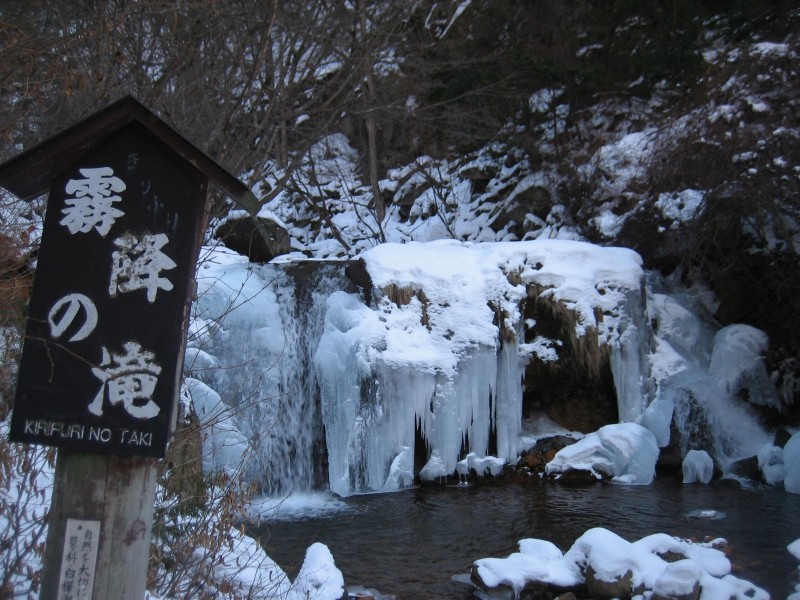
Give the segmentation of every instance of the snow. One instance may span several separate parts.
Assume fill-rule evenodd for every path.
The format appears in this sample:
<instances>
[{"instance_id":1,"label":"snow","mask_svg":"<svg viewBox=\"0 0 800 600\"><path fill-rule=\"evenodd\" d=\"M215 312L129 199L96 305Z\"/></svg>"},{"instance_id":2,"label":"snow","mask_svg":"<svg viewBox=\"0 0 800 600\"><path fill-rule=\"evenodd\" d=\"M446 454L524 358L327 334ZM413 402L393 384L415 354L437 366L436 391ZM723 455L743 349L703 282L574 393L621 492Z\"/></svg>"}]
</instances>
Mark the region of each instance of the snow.
<instances>
[{"instance_id":1,"label":"snow","mask_svg":"<svg viewBox=\"0 0 800 600\"><path fill-rule=\"evenodd\" d=\"M340 600L345 594L344 579L340 570L335 566L335 562L327 546L318 542L311 545L307 550L303 563L294 583L293 589L294 595L289 597L289 600L303 600L307 599L324 600Z\"/></svg>"},{"instance_id":2,"label":"snow","mask_svg":"<svg viewBox=\"0 0 800 600\"><path fill-rule=\"evenodd\" d=\"M787 546L787 550L800 562L800 537L798 539L794 541Z\"/></svg>"},{"instance_id":3,"label":"snow","mask_svg":"<svg viewBox=\"0 0 800 600\"><path fill-rule=\"evenodd\" d=\"M485 590L508 585L517 597L527 585L536 582L563 587L577 586L584 583L586 568L590 566L597 580L612 583L630 574L633 589L643 588L666 597L674 597L691 592L699 583L701 600L755 599L768 600L770 594L748 582L731 575L731 564L722 551L711 546L725 541L720 539L710 543L696 543L663 534L655 534L631 543L609 530L602 528L594 528L585 532L565 554L547 540L528 539L519 541L520 551L505 558L486 558L475 561L473 569ZM669 563L660 556L669 552L683 555L683 559Z\"/></svg>"},{"instance_id":4,"label":"snow","mask_svg":"<svg viewBox=\"0 0 800 600\"><path fill-rule=\"evenodd\" d=\"M235 529L231 529L230 533L231 539L225 561L215 564L213 568L214 578L218 581L228 581L236 589L240 589L244 596L256 600L271 600L279 598L291 598L290 593L294 591L285 572L264 553L258 542ZM201 559L205 549L199 548L194 552Z\"/></svg>"},{"instance_id":5,"label":"snow","mask_svg":"<svg viewBox=\"0 0 800 600\"><path fill-rule=\"evenodd\" d=\"M800 538L791 543L787 546L787 550L800 562ZM800 582L795 587L795 592L791 594L787 597L787 600L800 600Z\"/></svg>"},{"instance_id":6,"label":"snow","mask_svg":"<svg viewBox=\"0 0 800 600\"><path fill-rule=\"evenodd\" d=\"M759 468L767 484L775 486L783 484L785 478L786 470L784 463L784 449L771 445L766 445L759 450L757 457Z\"/></svg>"},{"instance_id":7,"label":"snow","mask_svg":"<svg viewBox=\"0 0 800 600\"><path fill-rule=\"evenodd\" d=\"M713 476L713 460L709 454L703 450L690 450L685 456L682 464L683 480L684 484L696 482L706 484L710 482Z\"/></svg>"},{"instance_id":8,"label":"snow","mask_svg":"<svg viewBox=\"0 0 800 600\"><path fill-rule=\"evenodd\" d=\"M800 432L795 432L783 448L783 463L785 466L784 487L786 491L791 493L800 494Z\"/></svg>"},{"instance_id":9,"label":"snow","mask_svg":"<svg viewBox=\"0 0 800 600\"><path fill-rule=\"evenodd\" d=\"M692 189L688 189L677 193L661 193L655 203L656 208L660 210L665 217L673 221L672 229L677 229L681 223L689 221L694 218L702 206L704 199L704 192Z\"/></svg>"},{"instance_id":10,"label":"snow","mask_svg":"<svg viewBox=\"0 0 800 600\"><path fill-rule=\"evenodd\" d=\"M474 453L469 453L464 459L457 464L456 470L461 475L468 475L472 470L480 476L488 475L497 476L501 474L504 466L506 464L504 460L493 457L479 457Z\"/></svg>"},{"instance_id":11,"label":"snow","mask_svg":"<svg viewBox=\"0 0 800 600\"><path fill-rule=\"evenodd\" d=\"M655 130L650 129L627 134L616 141L605 145L597 152L594 167L606 176L601 183L603 189L607 195L619 196L623 194L631 181L644 175L646 162L654 149Z\"/></svg>"},{"instance_id":12,"label":"snow","mask_svg":"<svg viewBox=\"0 0 800 600\"><path fill-rule=\"evenodd\" d=\"M655 474L655 467L659 452L655 436L643 426L633 423L621 423L604 426L596 432L587 435L579 441L560 450L546 466L546 473L552 475L565 473L572 470L580 470L589 471L599 478L603 476L612 478L617 483L648 485L653 481Z\"/></svg>"},{"instance_id":13,"label":"snow","mask_svg":"<svg viewBox=\"0 0 800 600\"><path fill-rule=\"evenodd\" d=\"M795 57L796 55L794 51L790 45L784 43L766 42L759 42L750 46L749 52L761 58L788 57Z\"/></svg>"},{"instance_id":14,"label":"snow","mask_svg":"<svg viewBox=\"0 0 800 600\"><path fill-rule=\"evenodd\" d=\"M446 319L439 327L449 329L457 336L451 344L458 351L465 346L481 343L494 346L496 329L484 320L489 314L486 301L498 302L512 317L518 312L516 304L524 293L523 289L509 282L508 273L518 272L522 281L534 283L552 289L546 293L577 312L583 323L594 325L594 310L615 311L621 298L620 290L638 290L642 283L641 258L629 249L596 246L583 242L560 240L541 240L526 242L479 244L441 240L428 243L382 244L362 254L376 287L380 289L392 284L399 286L413 286L424 291L431 304L453 303L453 308L440 315ZM586 332L583 328L576 333L581 335Z\"/></svg>"},{"instance_id":15,"label":"snow","mask_svg":"<svg viewBox=\"0 0 800 600\"><path fill-rule=\"evenodd\" d=\"M249 444L247 437L238 430L230 418L233 409L223 403L219 394L201 381L191 378L186 378L184 384L189 395L195 412L199 418L203 429L202 449L203 455L203 468L205 472L215 472L222 471L233 477L241 472L243 458L246 454Z\"/></svg>"},{"instance_id":16,"label":"snow","mask_svg":"<svg viewBox=\"0 0 800 600\"><path fill-rule=\"evenodd\" d=\"M674 563L669 563L658 577L653 586L653 593L665 597L689 597L702 579L704 574L702 568L691 560L681 560Z\"/></svg>"}]
</instances>

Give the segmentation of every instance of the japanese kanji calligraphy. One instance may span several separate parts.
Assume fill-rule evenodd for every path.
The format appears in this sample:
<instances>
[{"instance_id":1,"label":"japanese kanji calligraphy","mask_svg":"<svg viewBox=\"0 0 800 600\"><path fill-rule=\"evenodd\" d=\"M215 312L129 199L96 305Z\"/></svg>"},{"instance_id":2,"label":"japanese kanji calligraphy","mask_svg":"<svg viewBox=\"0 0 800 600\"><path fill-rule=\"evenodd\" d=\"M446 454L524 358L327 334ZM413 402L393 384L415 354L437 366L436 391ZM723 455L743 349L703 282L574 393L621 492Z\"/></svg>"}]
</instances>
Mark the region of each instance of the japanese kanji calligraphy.
<instances>
[{"instance_id":1,"label":"japanese kanji calligraphy","mask_svg":"<svg viewBox=\"0 0 800 600\"><path fill-rule=\"evenodd\" d=\"M101 523L96 521L73 519L67 519L64 550L63 548L57 600L86 600L91 598L96 566L99 536Z\"/></svg>"},{"instance_id":2,"label":"japanese kanji calligraphy","mask_svg":"<svg viewBox=\"0 0 800 600\"><path fill-rule=\"evenodd\" d=\"M103 347L103 359L99 367L91 369L94 375L103 382L103 386L88 409L92 413L99 416L103 414L104 398L108 389L109 404L121 404L132 417L139 419L148 419L156 416L161 410L150 398L154 391L161 368L156 364L154 354L143 350L136 342L126 342L124 354L111 354Z\"/></svg>"},{"instance_id":3,"label":"japanese kanji calligraphy","mask_svg":"<svg viewBox=\"0 0 800 600\"><path fill-rule=\"evenodd\" d=\"M74 194L74 197L65 200L67 207L61 211L65 216L60 223L68 227L71 233L87 233L94 229L104 237L107 235L116 218L123 216L123 212L112 205L121 201L121 197L111 193L124 191L126 187L125 183L113 174L113 169L107 167L79 169L83 179L70 179L67 183L65 190L67 194Z\"/></svg>"},{"instance_id":4,"label":"japanese kanji calligraphy","mask_svg":"<svg viewBox=\"0 0 800 600\"><path fill-rule=\"evenodd\" d=\"M12 439L126 455L163 456L170 433L183 336L205 202L206 181L198 177L184 159L160 144L146 129L135 123L125 126L117 136L100 145L54 179L51 188L33 292L11 432Z\"/></svg>"},{"instance_id":5,"label":"japanese kanji calligraphy","mask_svg":"<svg viewBox=\"0 0 800 600\"><path fill-rule=\"evenodd\" d=\"M144 234L140 236L128 233L114 241L115 250L112 256L112 266L109 293L111 297L115 297L119 291L121 293L138 290L146 290L147 300L151 303L155 301L158 289L169 291L173 289L171 282L166 278L160 276L161 271L172 269L177 265L160 250L169 242L166 234Z\"/></svg>"}]
</instances>

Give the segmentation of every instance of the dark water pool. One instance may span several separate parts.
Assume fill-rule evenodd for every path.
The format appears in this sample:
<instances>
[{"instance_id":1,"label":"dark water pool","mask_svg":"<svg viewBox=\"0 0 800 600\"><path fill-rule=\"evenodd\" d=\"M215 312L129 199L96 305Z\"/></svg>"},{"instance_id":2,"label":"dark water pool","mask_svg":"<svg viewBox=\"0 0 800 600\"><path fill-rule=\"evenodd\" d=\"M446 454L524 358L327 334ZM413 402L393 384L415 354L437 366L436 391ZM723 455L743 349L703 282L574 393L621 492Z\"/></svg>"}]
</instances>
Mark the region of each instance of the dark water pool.
<instances>
[{"instance_id":1,"label":"dark water pool","mask_svg":"<svg viewBox=\"0 0 800 600\"><path fill-rule=\"evenodd\" d=\"M352 497L344 500L347 510L333 515L268 522L250 531L260 539L268 554L294 577L309 544L320 541L328 546L348 585L359 584L402 599L464 600L470 594L449 578L455 574L468 572L473 561L486 557L503 557L517 550L517 540L529 537L551 540L565 552L587 528L604 527L631 541L658 532L696 540L719 537L727 538L736 575L769 591L773 599L784 599L797 580L797 560L788 553L785 546L800 536L800 496L772 488L741 489L737 484L720 482L706 486L659 480L651 486L627 486L600 484L578 487L538 481L524 482L485 482L469 487L424 487L393 494ZM716 511L717 519L691 516L704 511Z\"/></svg>"}]
</instances>

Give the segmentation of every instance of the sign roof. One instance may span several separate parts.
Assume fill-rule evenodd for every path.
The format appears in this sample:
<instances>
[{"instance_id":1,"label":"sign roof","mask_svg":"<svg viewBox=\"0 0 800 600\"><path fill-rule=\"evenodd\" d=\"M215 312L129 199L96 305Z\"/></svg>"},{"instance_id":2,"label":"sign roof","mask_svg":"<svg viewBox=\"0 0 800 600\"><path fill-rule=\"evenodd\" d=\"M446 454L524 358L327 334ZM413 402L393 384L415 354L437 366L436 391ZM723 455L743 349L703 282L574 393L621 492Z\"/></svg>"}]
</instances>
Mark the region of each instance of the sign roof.
<instances>
[{"instance_id":1,"label":"sign roof","mask_svg":"<svg viewBox=\"0 0 800 600\"><path fill-rule=\"evenodd\" d=\"M234 176L178 133L133 97L127 96L82 121L0 165L0 186L23 200L30 200L48 191L53 178L68 166L132 122L138 122L168 147L205 176L210 182L247 211L254 214L257 210L257 203L251 191Z\"/></svg>"}]
</instances>

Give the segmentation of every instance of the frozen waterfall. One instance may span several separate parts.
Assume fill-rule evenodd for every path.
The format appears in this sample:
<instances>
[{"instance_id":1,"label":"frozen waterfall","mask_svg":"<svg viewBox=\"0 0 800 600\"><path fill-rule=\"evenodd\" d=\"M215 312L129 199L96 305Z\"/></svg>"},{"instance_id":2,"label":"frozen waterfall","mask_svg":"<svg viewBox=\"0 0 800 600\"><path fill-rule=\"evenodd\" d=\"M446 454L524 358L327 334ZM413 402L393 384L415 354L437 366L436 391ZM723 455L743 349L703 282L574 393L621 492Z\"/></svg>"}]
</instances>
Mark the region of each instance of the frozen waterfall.
<instances>
[{"instance_id":1,"label":"frozen waterfall","mask_svg":"<svg viewBox=\"0 0 800 600\"><path fill-rule=\"evenodd\" d=\"M211 421L210 434L214 438L204 444L204 463L209 467L242 472L248 480L258 482L266 493L281 494L296 491L306 491L326 485L324 434L319 408L318 388L311 365L312 355L321 334L325 301L329 293L342 285L339 265L331 266L321 263L286 266L256 266L235 255L218 250L202 263L198 276L198 298L194 305L185 369L190 382L197 379L219 393L211 407L204 392L200 421ZM197 384L189 386L197 410ZM217 430L224 421L225 427L222 433Z\"/></svg>"},{"instance_id":2,"label":"frozen waterfall","mask_svg":"<svg viewBox=\"0 0 800 600\"><path fill-rule=\"evenodd\" d=\"M526 242L475 244L450 241L380 245L360 255L363 273L354 279L345 276L346 262L305 261L255 266L234 253L215 249L201 265L186 360L187 391L203 423L205 468L240 473L274 496L328 489L339 495L392 491L411 486L416 479L429 480L475 472L479 475L499 473L505 462L514 462L526 437L522 422L525 368L530 360L552 361L560 341L545 338L523 309L533 288L540 299L563 306L576 336L608 348L621 422L638 422L651 430L662 448L677 428L684 451L706 449L722 465L744 453L755 454L768 437L735 397L746 391L754 402L772 403L761 357L764 335L743 325L717 333L670 294L646 294L639 256L628 250L559 239ZM655 337L650 321L658 322Z\"/></svg>"},{"instance_id":3,"label":"frozen waterfall","mask_svg":"<svg viewBox=\"0 0 800 600\"><path fill-rule=\"evenodd\" d=\"M778 399L763 363L767 340L766 335L748 325L731 325L718 330L709 320L700 316L706 313L698 297L668 281L656 281L650 303L651 312L655 320L657 346L651 358L657 395L639 421L655 433L660 446L676 442L684 456L692 450L707 451L724 471L736 460L753 456L771 442L771 437L758 422L750 405L770 405L778 407ZM673 433L679 439L670 440Z\"/></svg>"}]
</instances>

